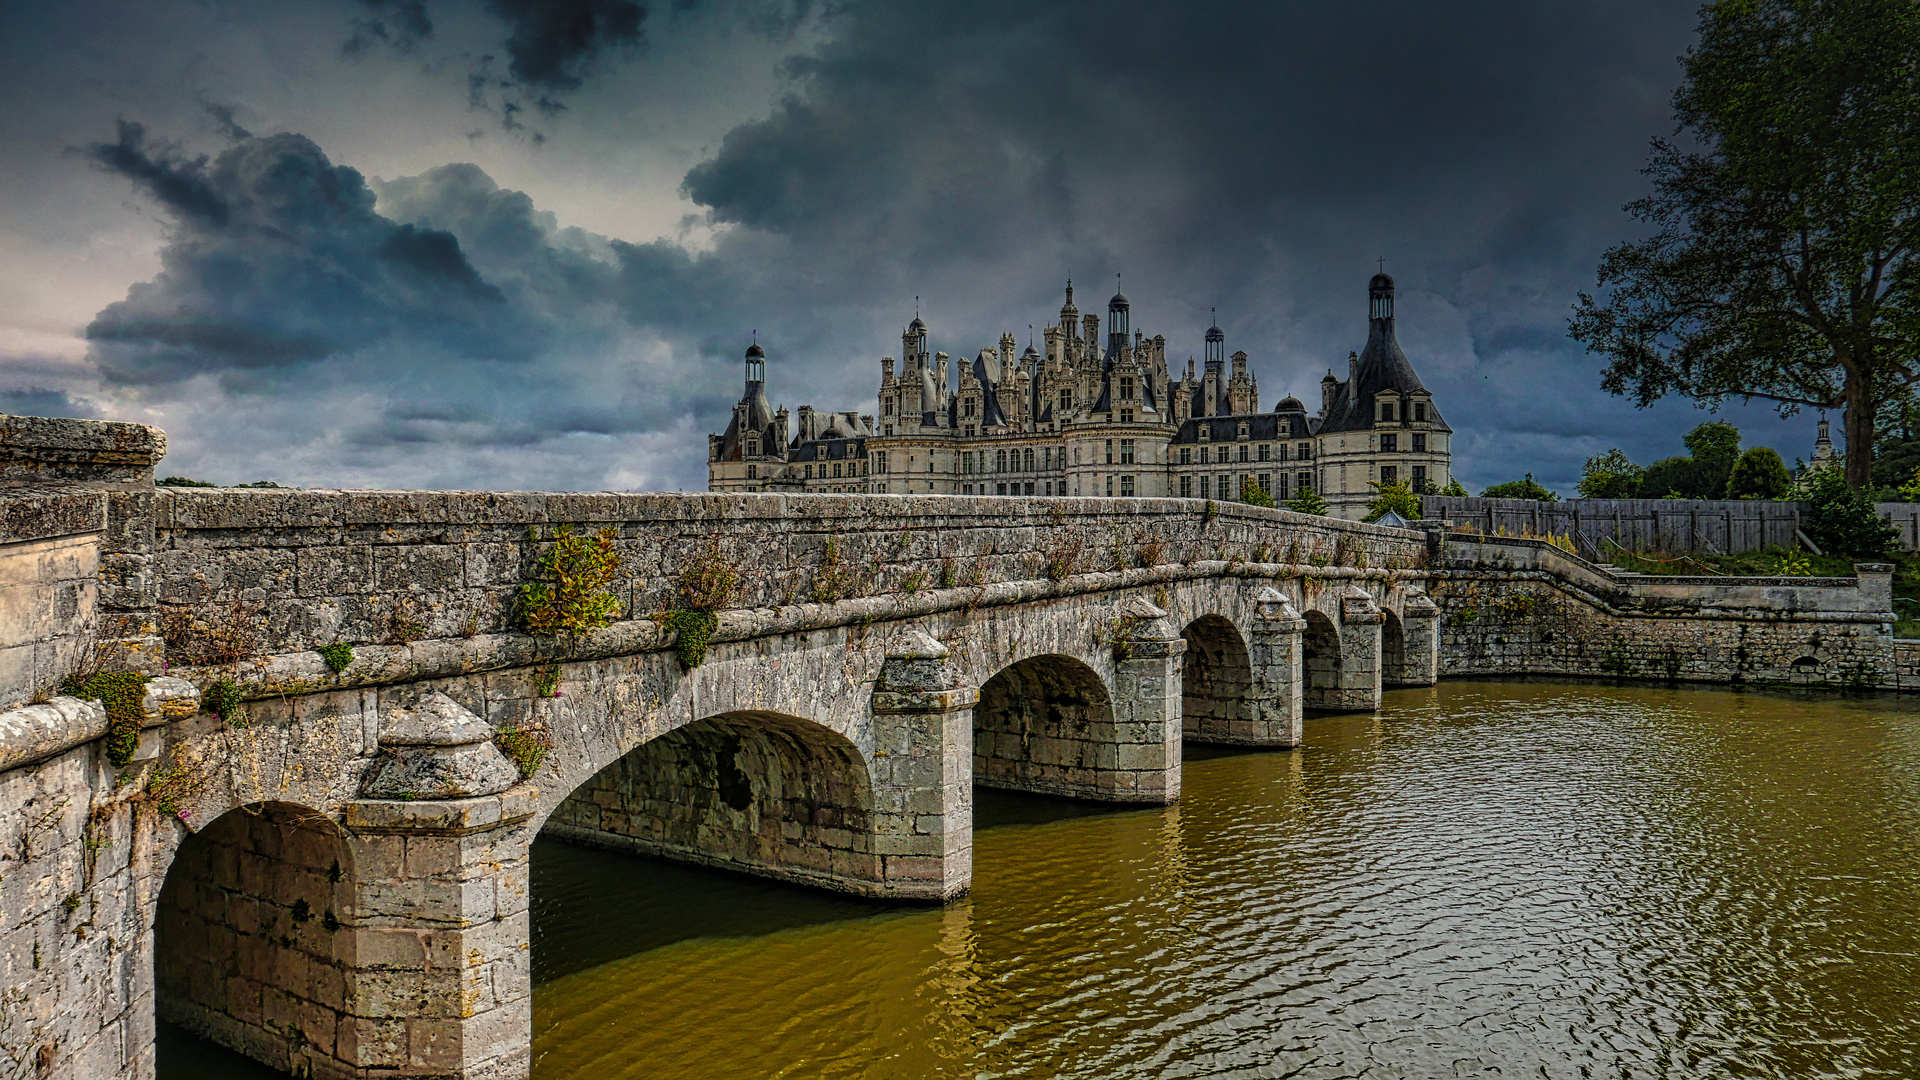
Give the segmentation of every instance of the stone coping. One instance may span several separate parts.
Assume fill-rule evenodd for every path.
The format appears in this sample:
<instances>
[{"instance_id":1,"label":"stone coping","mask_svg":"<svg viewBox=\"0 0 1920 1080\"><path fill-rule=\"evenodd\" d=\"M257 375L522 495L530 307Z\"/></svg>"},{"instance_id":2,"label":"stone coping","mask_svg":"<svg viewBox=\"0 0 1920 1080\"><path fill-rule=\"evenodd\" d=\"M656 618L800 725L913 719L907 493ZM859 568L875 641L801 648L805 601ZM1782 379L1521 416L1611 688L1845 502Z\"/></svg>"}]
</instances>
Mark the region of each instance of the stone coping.
<instances>
[{"instance_id":1,"label":"stone coping","mask_svg":"<svg viewBox=\"0 0 1920 1080\"><path fill-rule=\"evenodd\" d=\"M165 455L167 446L166 434L160 428L134 423L0 414L0 460L79 462L130 465L149 465Z\"/></svg>"},{"instance_id":2,"label":"stone coping","mask_svg":"<svg viewBox=\"0 0 1920 1080\"><path fill-rule=\"evenodd\" d=\"M384 800L378 799L361 799L348 802L343 806L343 824L351 831L362 834L396 833L458 836L484 831L526 820L534 814L540 791L536 786L523 782L499 794L459 799Z\"/></svg>"},{"instance_id":3,"label":"stone coping","mask_svg":"<svg viewBox=\"0 0 1920 1080\"><path fill-rule=\"evenodd\" d=\"M40 761L107 735L109 723L102 703L59 694L47 701L0 711L0 771ZM157 727L197 713L200 693L190 681L172 675L150 679L143 702L142 729Z\"/></svg>"},{"instance_id":4,"label":"stone coping","mask_svg":"<svg viewBox=\"0 0 1920 1080\"><path fill-rule=\"evenodd\" d=\"M648 617L615 622L569 649L556 642L518 633L479 634L469 638L428 639L405 645L354 645L354 660L343 672L333 673L316 650L272 654L229 667L174 668L175 672L196 682L233 677L246 700L387 685L554 662L600 659L661 650L673 645L674 633ZM711 642L725 642L919 618L942 613L1210 578L1425 581L1428 571L1207 561L1071 575L1060 580L1028 580L854 598L840 601L721 611Z\"/></svg>"},{"instance_id":5,"label":"stone coping","mask_svg":"<svg viewBox=\"0 0 1920 1080\"><path fill-rule=\"evenodd\" d=\"M86 489L66 484L23 484L0 487L0 538L10 543L105 532L108 496L98 489Z\"/></svg>"},{"instance_id":6,"label":"stone coping","mask_svg":"<svg viewBox=\"0 0 1920 1080\"><path fill-rule=\"evenodd\" d=\"M1661 585L1716 585L1813 587L1826 588L1858 588L1858 576L1837 577L1821 576L1661 575L1623 571L1606 564L1597 564L1538 538L1446 533L1447 540L1458 543L1516 547L1551 554L1599 576L1630 586ZM1889 564L1862 561L1855 566L1869 573L1892 573L1893 567Z\"/></svg>"},{"instance_id":7,"label":"stone coping","mask_svg":"<svg viewBox=\"0 0 1920 1080\"><path fill-rule=\"evenodd\" d=\"M860 517L910 520L967 519L994 518L999 525L1011 527L1162 516L1203 516L1207 499L933 495L559 492L160 488L156 500L157 528L178 530L331 527L366 525L550 525L570 522L585 526L629 522L789 522L810 520L830 524ZM1214 517L1258 524L1314 525L1338 531L1401 541L1421 539L1424 533L1231 502L1214 502Z\"/></svg>"}]
</instances>

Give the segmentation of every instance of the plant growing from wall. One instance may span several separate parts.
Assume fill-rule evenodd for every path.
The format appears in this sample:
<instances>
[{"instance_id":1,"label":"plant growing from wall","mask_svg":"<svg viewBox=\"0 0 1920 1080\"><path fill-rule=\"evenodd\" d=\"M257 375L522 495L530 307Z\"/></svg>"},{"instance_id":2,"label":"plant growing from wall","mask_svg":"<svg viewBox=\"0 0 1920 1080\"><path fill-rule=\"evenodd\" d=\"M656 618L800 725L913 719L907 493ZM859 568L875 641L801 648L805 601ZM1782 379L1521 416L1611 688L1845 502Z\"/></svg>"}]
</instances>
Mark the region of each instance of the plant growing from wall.
<instances>
[{"instance_id":1,"label":"plant growing from wall","mask_svg":"<svg viewBox=\"0 0 1920 1080\"><path fill-rule=\"evenodd\" d=\"M525 729L517 729L498 732L494 740L497 747L515 765L521 780L531 779L552 749L552 740L544 731Z\"/></svg>"},{"instance_id":2,"label":"plant growing from wall","mask_svg":"<svg viewBox=\"0 0 1920 1080\"><path fill-rule=\"evenodd\" d=\"M1135 564L1142 568L1150 568L1158 565L1162 554L1164 545L1160 540L1148 537L1143 533L1136 536L1138 546L1135 555Z\"/></svg>"},{"instance_id":3,"label":"plant growing from wall","mask_svg":"<svg viewBox=\"0 0 1920 1080\"><path fill-rule=\"evenodd\" d=\"M531 678L535 698L552 698L560 696L559 685L561 677L560 664L550 663L533 667Z\"/></svg>"},{"instance_id":4,"label":"plant growing from wall","mask_svg":"<svg viewBox=\"0 0 1920 1080\"><path fill-rule=\"evenodd\" d=\"M103 672L90 675L74 674L62 683L63 693L83 699L100 701L109 717L106 750L109 762L117 768L130 764L136 751L144 715L144 699L149 676L136 672Z\"/></svg>"},{"instance_id":5,"label":"plant growing from wall","mask_svg":"<svg viewBox=\"0 0 1920 1080\"><path fill-rule=\"evenodd\" d=\"M184 821L189 819L188 804L207 786L206 774L191 763L176 758L155 769L148 780L142 800L154 806L162 815Z\"/></svg>"},{"instance_id":6,"label":"plant growing from wall","mask_svg":"<svg viewBox=\"0 0 1920 1080\"><path fill-rule=\"evenodd\" d=\"M1107 628L1104 642L1110 649L1115 663L1124 663L1132 658L1132 636L1143 620L1137 616L1121 615L1114 618Z\"/></svg>"},{"instance_id":7,"label":"plant growing from wall","mask_svg":"<svg viewBox=\"0 0 1920 1080\"><path fill-rule=\"evenodd\" d=\"M825 542L820 563L815 570L811 587L812 598L815 602L826 603L836 602L849 594L853 584L854 575L841 555L837 539L829 536Z\"/></svg>"},{"instance_id":8,"label":"plant growing from wall","mask_svg":"<svg viewBox=\"0 0 1920 1080\"><path fill-rule=\"evenodd\" d=\"M344 643L335 643L323 647L317 650L325 662L329 670L337 674L343 672L353 663L354 655L351 646Z\"/></svg>"},{"instance_id":9,"label":"plant growing from wall","mask_svg":"<svg viewBox=\"0 0 1920 1080\"><path fill-rule=\"evenodd\" d=\"M201 701L203 709L219 717L222 721L242 727L246 726L246 717L241 708L243 700L240 688L232 679L222 677L208 685L202 692Z\"/></svg>"},{"instance_id":10,"label":"plant growing from wall","mask_svg":"<svg viewBox=\"0 0 1920 1080\"><path fill-rule=\"evenodd\" d=\"M1057 582L1073 574L1082 553L1082 542L1076 538L1065 538L1056 542L1047 553L1044 569L1045 576L1050 580Z\"/></svg>"},{"instance_id":11,"label":"plant growing from wall","mask_svg":"<svg viewBox=\"0 0 1920 1080\"><path fill-rule=\"evenodd\" d=\"M718 612L728 604L739 584L739 570L719 552L718 545L711 545L692 558L683 566L676 580L677 593L685 608L664 613L661 622L675 631L677 657L683 671L689 671L704 663L712 635L718 628ZM830 538L828 542L829 554L836 554L836 544Z\"/></svg>"},{"instance_id":12,"label":"plant growing from wall","mask_svg":"<svg viewBox=\"0 0 1920 1080\"><path fill-rule=\"evenodd\" d=\"M1203 513L1203 524L1210 523L1216 518L1218 511L1215 503L1210 497L1205 503Z\"/></svg>"},{"instance_id":13,"label":"plant growing from wall","mask_svg":"<svg viewBox=\"0 0 1920 1080\"><path fill-rule=\"evenodd\" d=\"M589 537L576 534L569 524L555 529L552 548L538 561L535 580L523 584L519 604L521 626L530 634L575 642L610 624L619 612L619 601L610 588L619 570L619 558L613 544L618 531L610 525Z\"/></svg>"},{"instance_id":14,"label":"plant growing from wall","mask_svg":"<svg viewBox=\"0 0 1920 1080\"><path fill-rule=\"evenodd\" d=\"M954 560L950 555L941 558L938 582L938 587L943 589L952 588L957 584L957 574Z\"/></svg>"}]
</instances>

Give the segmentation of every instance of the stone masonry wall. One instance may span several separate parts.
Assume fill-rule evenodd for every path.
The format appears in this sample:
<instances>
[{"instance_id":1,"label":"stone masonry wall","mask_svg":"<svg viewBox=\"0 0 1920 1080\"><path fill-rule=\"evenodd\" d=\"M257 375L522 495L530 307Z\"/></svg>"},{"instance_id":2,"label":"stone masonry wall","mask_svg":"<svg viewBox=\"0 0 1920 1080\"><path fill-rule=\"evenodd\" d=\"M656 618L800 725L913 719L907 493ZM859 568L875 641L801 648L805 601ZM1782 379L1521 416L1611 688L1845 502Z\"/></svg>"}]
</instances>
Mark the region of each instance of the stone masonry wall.
<instances>
[{"instance_id":1,"label":"stone masonry wall","mask_svg":"<svg viewBox=\"0 0 1920 1080\"><path fill-rule=\"evenodd\" d=\"M1181 633L1188 646L1183 658L1182 691L1182 720L1184 737L1199 742L1247 743L1257 735L1248 697L1251 686L1251 663L1247 647L1236 628L1217 616L1194 621Z\"/></svg>"},{"instance_id":2,"label":"stone masonry wall","mask_svg":"<svg viewBox=\"0 0 1920 1080\"><path fill-rule=\"evenodd\" d=\"M295 1076L326 1078L360 1075L337 1055L341 1029L352 1030L349 1005L353 934L344 931L343 914L350 918L352 862L337 824L311 811L280 804L231 811L181 845L160 895L155 948L156 1000L159 1017Z\"/></svg>"},{"instance_id":3,"label":"stone masonry wall","mask_svg":"<svg viewBox=\"0 0 1920 1080\"><path fill-rule=\"evenodd\" d=\"M1430 589L1443 614L1442 675L1547 674L1720 682L1764 682L1844 688L1902 687L1891 636L1890 567L1877 571L1864 563L1859 579L1676 579L1615 574L1536 541L1511 538L1448 539L1448 556Z\"/></svg>"},{"instance_id":4,"label":"stone masonry wall","mask_svg":"<svg viewBox=\"0 0 1920 1080\"><path fill-rule=\"evenodd\" d=\"M1014 664L985 683L974 711L974 782L983 786L1058 795L1077 795L1095 788L1100 771L1117 768L1119 751L1112 701L1097 672L1067 657L1039 657Z\"/></svg>"},{"instance_id":5,"label":"stone masonry wall","mask_svg":"<svg viewBox=\"0 0 1920 1080\"><path fill-rule=\"evenodd\" d=\"M106 499L103 494L57 487L0 489L0 708L10 708L43 694L89 659L96 630L101 536L105 526Z\"/></svg>"}]
</instances>

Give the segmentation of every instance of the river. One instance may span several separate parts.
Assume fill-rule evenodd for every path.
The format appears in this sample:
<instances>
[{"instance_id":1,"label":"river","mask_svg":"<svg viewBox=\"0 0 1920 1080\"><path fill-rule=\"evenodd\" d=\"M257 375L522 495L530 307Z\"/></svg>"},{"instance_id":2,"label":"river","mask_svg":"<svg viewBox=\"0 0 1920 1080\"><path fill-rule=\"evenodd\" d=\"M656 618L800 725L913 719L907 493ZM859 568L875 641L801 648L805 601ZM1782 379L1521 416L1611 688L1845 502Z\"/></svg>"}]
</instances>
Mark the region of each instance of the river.
<instances>
[{"instance_id":1,"label":"river","mask_svg":"<svg viewBox=\"0 0 1920 1080\"><path fill-rule=\"evenodd\" d=\"M1178 806L1127 810L978 790L972 894L944 907L888 906L712 871L540 841L533 856L536 1080L795 1078L1500 1077L1913 1077L1920 1065L1920 701L1515 682L1450 682L1433 689L1391 691L1379 715L1310 717L1300 752L1224 753L1189 747Z\"/></svg>"}]
</instances>

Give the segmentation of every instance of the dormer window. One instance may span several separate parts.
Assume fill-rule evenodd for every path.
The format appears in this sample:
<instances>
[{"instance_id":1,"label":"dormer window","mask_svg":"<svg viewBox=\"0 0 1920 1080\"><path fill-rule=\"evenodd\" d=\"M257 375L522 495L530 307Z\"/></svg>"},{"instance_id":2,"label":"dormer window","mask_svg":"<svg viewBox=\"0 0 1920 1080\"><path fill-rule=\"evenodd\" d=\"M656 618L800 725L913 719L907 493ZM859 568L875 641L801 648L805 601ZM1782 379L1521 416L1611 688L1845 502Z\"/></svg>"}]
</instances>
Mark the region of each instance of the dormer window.
<instances>
[{"instance_id":1,"label":"dormer window","mask_svg":"<svg viewBox=\"0 0 1920 1080\"><path fill-rule=\"evenodd\" d=\"M1244 421L1238 424L1237 433L1238 439L1244 439L1248 438L1249 432L1248 426Z\"/></svg>"},{"instance_id":2,"label":"dormer window","mask_svg":"<svg viewBox=\"0 0 1920 1080\"><path fill-rule=\"evenodd\" d=\"M1120 395L1122 399L1131 400L1134 396L1134 380L1130 377L1122 377L1120 381Z\"/></svg>"},{"instance_id":3,"label":"dormer window","mask_svg":"<svg viewBox=\"0 0 1920 1080\"><path fill-rule=\"evenodd\" d=\"M883 400L883 415L890 416L894 415L895 401L891 396Z\"/></svg>"},{"instance_id":4,"label":"dormer window","mask_svg":"<svg viewBox=\"0 0 1920 1080\"><path fill-rule=\"evenodd\" d=\"M1393 422L1395 417L1395 408L1393 403L1389 402L1383 402L1380 407L1381 411L1380 421L1385 422Z\"/></svg>"},{"instance_id":5,"label":"dormer window","mask_svg":"<svg viewBox=\"0 0 1920 1080\"><path fill-rule=\"evenodd\" d=\"M1120 409L1120 422L1125 423L1131 423L1134 419L1134 410L1127 408Z\"/></svg>"},{"instance_id":6,"label":"dormer window","mask_svg":"<svg viewBox=\"0 0 1920 1080\"><path fill-rule=\"evenodd\" d=\"M1412 418L1414 422L1427 422L1427 405L1423 402L1415 402L1412 407L1413 409L1413 416Z\"/></svg>"},{"instance_id":7,"label":"dormer window","mask_svg":"<svg viewBox=\"0 0 1920 1080\"><path fill-rule=\"evenodd\" d=\"M745 448L745 455L750 456L759 456L759 444L757 439L750 438L746 441Z\"/></svg>"}]
</instances>

